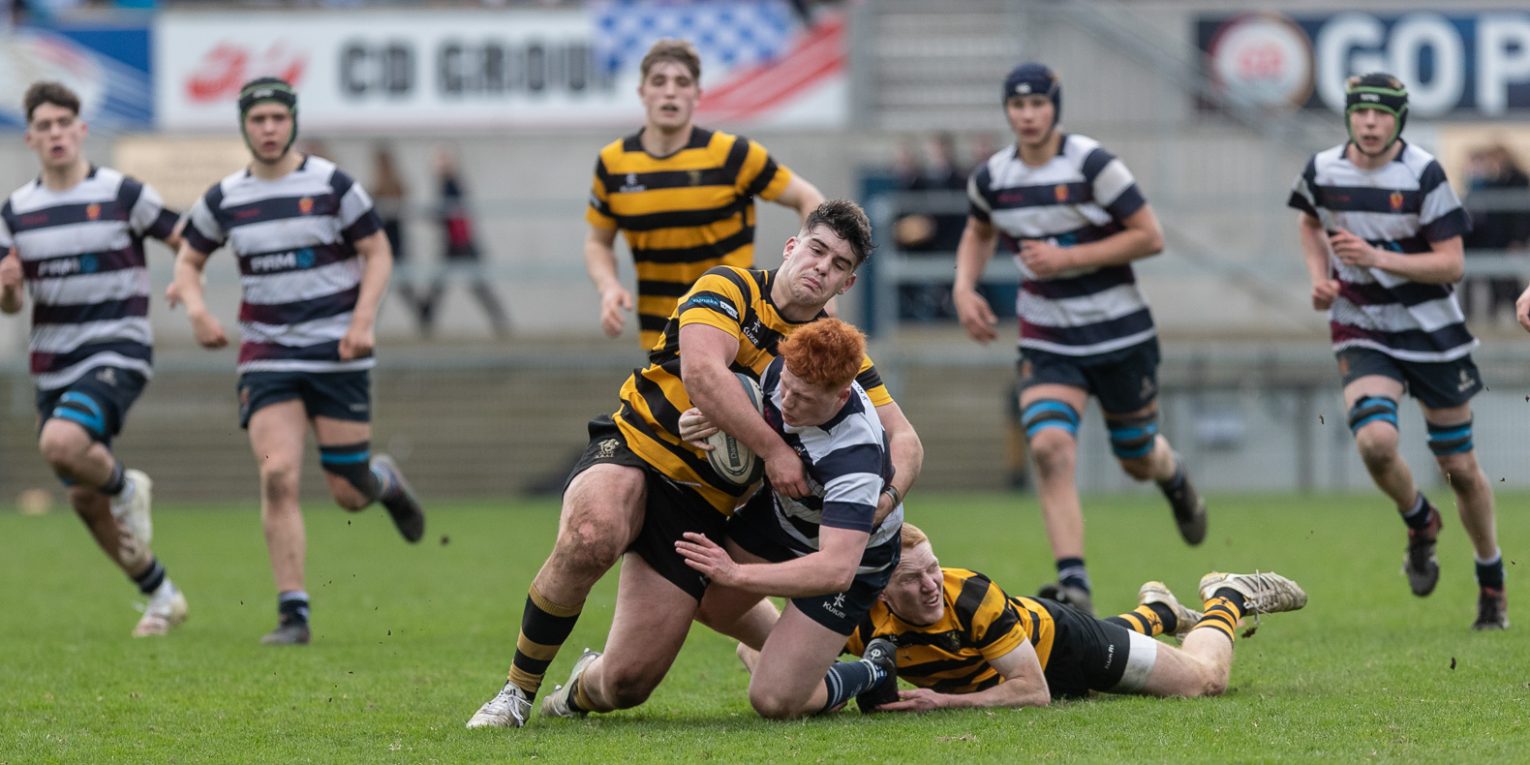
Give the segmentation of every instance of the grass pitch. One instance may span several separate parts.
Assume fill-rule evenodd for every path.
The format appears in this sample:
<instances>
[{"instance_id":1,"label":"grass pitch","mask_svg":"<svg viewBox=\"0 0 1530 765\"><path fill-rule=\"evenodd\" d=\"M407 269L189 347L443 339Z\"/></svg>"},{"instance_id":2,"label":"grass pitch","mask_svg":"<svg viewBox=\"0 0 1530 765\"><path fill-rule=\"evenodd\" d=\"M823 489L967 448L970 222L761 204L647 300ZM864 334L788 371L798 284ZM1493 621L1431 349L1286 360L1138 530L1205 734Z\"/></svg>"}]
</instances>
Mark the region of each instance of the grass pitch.
<instances>
[{"instance_id":1,"label":"grass pitch","mask_svg":"<svg viewBox=\"0 0 1530 765\"><path fill-rule=\"evenodd\" d=\"M698 626L664 685L639 709L577 721L536 719L523 731L466 731L463 723L501 684L512 650L526 587L552 544L557 503L537 501L432 506L426 543L403 545L380 510L350 516L315 499L308 502L309 586L314 608L314 644L305 648L271 648L256 642L274 623L274 595L255 507L159 507L155 548L191 601L191 620L166 639L132 640L134 592L67 510L38 518L0 512L0 580L6 583L0 635L0 762L217 762L659 762L1276 761L1520 761L1530 749L1530 607L1520 594L1530 589L1530 526L1523 496L1500 496L1500 529L1508 567L1512 628L1504 633L1472 633L1476 594L1469 548L1459 523L1449 518L1441 543L1442 581L1430 599L1414 598L1399 571L1404 529L1380 497L1213 496L1210 535L1202 548L1185 548L1155 493L1086 500L1091 570L1101 613L1132 606L1138 583L1159 577L1189 602L1205 570L1275 569L1302 582L1312 597L1305 611L1266 618L1253 637L1239 640L1229 694L1216 699L1162 700L1110 696L1043 709L954 711L916 716L844 714L785 725L757 720L746 703L746 677L728 641ZM1029 496L915 494L909 516L930 532L943 563L982 570L1012 592L1028 593L1053 574L1035 503ZM549 673L549 685L562 681L581 647L601 645L611 617L613 575L594 592L574 635Z\"/></svg>"}]
</instances>

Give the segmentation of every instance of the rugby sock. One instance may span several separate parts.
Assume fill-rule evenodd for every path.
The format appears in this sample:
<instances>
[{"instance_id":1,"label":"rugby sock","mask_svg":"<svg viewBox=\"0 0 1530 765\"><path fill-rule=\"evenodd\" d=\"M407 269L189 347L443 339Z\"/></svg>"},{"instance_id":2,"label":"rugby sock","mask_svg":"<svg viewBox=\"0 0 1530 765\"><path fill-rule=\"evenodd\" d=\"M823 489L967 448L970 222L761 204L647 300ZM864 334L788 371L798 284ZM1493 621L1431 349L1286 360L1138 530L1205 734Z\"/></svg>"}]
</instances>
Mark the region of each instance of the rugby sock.
<instances>
[{"instance_id":1,"label":"rugby sock","mask_svg":"<svg viewBox=\"0 0 1530 765\"><path fill-rule=\"evenodd\" d=\"M846 703L852 698L881 683L887 676L885 669L865 660L838 662L831 666L825 678L828 699L822 711L830 711Z\"/></svg>"},{"instance_id":2,"label":"rugby sock","mask_svg":"<svg viewBox=\"0 0 1530 765\"><path fill-rule=\"evenodd\" d=\"M310 615L309 597L305 590L285 591L278 594L278 611L281 623L301 622L308 623Z\"/></svg>"},{"instance_id":3,"label":"rugby sock","mask_svg":"<svg viewBox=\"0 0 1530 765\"><path fill-rule=\"evenodd\" d=\"M1494 557L1490 560L1484 561L1480 559L1475 559L1476 565L1476 576L1480 587L1502 591L1504 587L1504 570L1501 550L1495 550Z\"/></svg>"},{"instance_id":4,"label":"rugby sock","mask_svg":"<svg viewBox=\"0 0 1530 765\"><path fill-rule=\"evenodd\" d=\"M1163 634L1176 632L1177 626L1177 616L1167 604L1161 603L1140 605L1132 611L1102 620L1151 637L1156 637Z\"/></svg>"},{"instance_id":5,"label":"rugby sock","mask_svg":"<svg viewBox=\"0 0 1530 765\"><path fill-rule=\"evenodd\" d=\"M140 574L130 576L142 594L149 595L158 589L166 580L166 570L156 557L151 559L150 564Z\"/></svg>"},{"instance_id":6,"label":"rugby sock","mask_svg":"<svg viewBox=\"0 0 1530 765\"><path fill-rule=\"evenodd\" d=\"M1410 509L1401 511L1402 518L1409 528L1422 531L1428 527L1433 508L1423 494L1419 492L1413 505Z\"/></svg>"},{"instance_id":7,"label":"rugby sock","mask_svg":"<svg viewBox=\"0 0 1530 765\"><path fill-rule=\"evenodd\" d=\"M1060 584L1081 589L1087 593L1092 592L1090 580L1082 557L1057 558L1055 563L1058 574L1058 580Z\"/></svg>"},{"instance_id":8,"label":"rugby sock","mask_svg":"<svg viewBox=\"0 0 1530 765\"><path fill-rule=\"evenodd\" d=\"M574 681L573 691L569 696L569 700L568 704L571 710L578 712L586 712L594 708L594 703L588 696L583 685L582 676Z\"/></svg>"},{"instance_id":9,"label":"rugby sock","mask_svg":"<svg viewBox=\"0 0 1530 765\"><path fill-rule=\"evenodd\" d=\"M1166 480L1158 481L1158 484L1163 492L1170 494L1182 488L1186 480L1186 473L1183 462L1176 456L1176 460L1174 473Z\"/></svg>"},{"instance_id":10,"label":"rugby sock","mask_svg":"<svg viewBox=\"0 0 1530 765\"><path fill-rule=\"evenodd\" d=\"M545 672L572 631L582 610L583 602L570 606L555 603L545 598L534 587L529 590L515 652L507 679L531 697L538 692Z\"/></svg>"},{"instance_id":11,"label":"rugby sock","mask_svg":"<svg viewBox=\"0 0 1530 765\"><path fill-rule=\"evenodd\" d=\"M125 469L123 463L119 460L114 460L114 463L111 475L99 488L101 492L110 496L116 496L121 494L128 484L125 478Z\"/></svg>"},{"instance_id":12,"label":"rugby sock","mask_svg":"<svg viewBox=\"0 0 1530 765\"><path fill-rule=\"evenodd\" d=\"M1217 590L1203 605L1203 617L1193 630L1210 629L1223 633L1229 640L1234 640L1236 626L1245 611L1243 596L1235 590L1225 587Z\"/></svg>"}]
</instances>

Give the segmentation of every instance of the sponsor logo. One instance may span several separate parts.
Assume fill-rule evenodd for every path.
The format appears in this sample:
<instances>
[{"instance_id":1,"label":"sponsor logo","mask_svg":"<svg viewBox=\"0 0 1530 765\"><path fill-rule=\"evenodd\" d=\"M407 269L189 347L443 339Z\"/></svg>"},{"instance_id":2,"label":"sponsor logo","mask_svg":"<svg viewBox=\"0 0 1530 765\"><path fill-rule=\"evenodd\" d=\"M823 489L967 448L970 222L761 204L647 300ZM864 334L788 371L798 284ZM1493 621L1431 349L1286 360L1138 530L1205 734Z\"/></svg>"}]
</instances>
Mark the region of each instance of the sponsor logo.
<instances>
[{"instance_id":1,"label":"sponsor logo","mask_svg":"<svg viewBox=\"0 0 1530 765\"><path fill-rule=\"evenodd\" d=\"M734 320L738 320L739 316L735 307L727 301L712 295L702 294L696 294L687 300L686 307L705 307L725 314Z\"/></svg>"},{"instance_id":2,"label":"sponsor logo","mask_svg":"<svg viewBox=\"0 0 1530 765\"><path fill-rule=\"evenodd\" d=\"M184 81L185 94L192 103L213 103L234 100L243 84L258 75L273 74L300 88L303 74L308 62L304 52L288 49L284 42L275 42L263 51L256 51L238 43L222 41L202 56L193 74Z\"/></svg>"},{"instance_id":3,"label":"sponsor logo","mask_svg":"<svg viewBox=\"0 0 1530 765\"><path fill-rule=\"evenodd\" d=\"M86 218L90 221L96 221L100 218L101 212L101 207L99 203L90 203L85 209Z\"/></svg>"},{"instance_id":4,"label":"sponsor logo","mask_svg":"<svg viewBox=\"0 0 1530 765\"><path fill-rule=\"evenodd\" d=\"M832 601L823 603L823 608L830 613L839 618L845 618L845 603L846 593L838 593Z\"/></svg>"},{"instance_id":5,"label":"sponsor logo","mask_svg":"<svg viewBox=\"0 0 1530 765\"><path fill-rule=\"evenodd\" d=\"M1458 392L1465 392L1475 386L1476 381L1467 370L1463 369L1460 372L1460 380L1458 384Z\"/></svg>"},{"instance_id":6,"label":"sponsor logo","mask_svg":"<svg viewBox=\"0 0 1530 765\"><path fill-rule=\"evenodd\" d=\"M108 367L98 371L95 376L97 380L106 385L115 387L117 383L114 369Z\"/></svg>"},{"instance_id":7,"label":"sponsor logo","mask_svg":"<svg viewBox=\"0 0 1530 765\"><path fill-rule=\"evenodd\" d=\"M619 192L626 193L634 193L646 190L646 186L638 182L637 174L633 173L628 173L624 184L619 188Z\"/></svg>"},{"instance_id":8,"label":"sponsor logo","mask_svg":"<svg viewBox=\"0 0 1530 765\"><path fill-rule=\"evenodd\" d=\"M1156 385L1151 377L1145 375L1142 379L1139 397L1145 401L1153 398L1156 393Z\"/></svg>"},{"instance_id":9,"label":"sponsor logo","mask_svg":"<svg viewBox=\"0 0 1530 765\"><path fill-rule=\"evenodd\" d=\"M597 446L595 457L597 459L610 459L614 457L617 448L620 442L615 438L611 438L600 442Z\"/></svg>"},{"instance_id":10,"label":"sponsor logo","mask_svg":"<svg viewBox=\"0 0 1530 765\"><path fill-rule=\"evenodd\" d=\"M689 183L692 186L699 186L701 183L701 170L692 169L687 172Z\"/></svg>"},{"instance_id":11,"label":"sponsor logo","mask_svg":"<svg viewBox=\"0 0 1530 765\"><path fill-rule=\"evenodd\" d=\"M249 268L251 272L260 273L312 268L316 261L315 253L309 247L300 250L250 257L249 262Z\"/></svg>"},{"instance_id":12,"label":"sponsor logo","mask_svg":"<svg viewBox=\"0 0 1530 765\"><path fill-rule=\"evenodd\" d=\"M757 347L761 344L762 324L758 318L757 318L741 326L741 333Z\"/></svg>"},{"instance_id":13,"label":"sponsor logo","mask_svg":"<svg viewBox=\"0 0 1530 765\"><path fill-rule=\"evenodd\" d=\"M38 267L38 277L58 277L76 274L87 274L94 273L100 268L100 262L97 254L88 253L72 257L57 258L41 262Z\"/></svg>"},{"instance_id":14,"label":"sponsor logo","mask_svg":"<svg viewBox=\"0 0 1530 765\"><path fill-rule=\"evenodd\" d=\"M1112 666L1115 652L1115 646L1112 644L1107 646L1107 654L1105 663L1103 668L1107 670Z\"/></svg>"}]
</instances>

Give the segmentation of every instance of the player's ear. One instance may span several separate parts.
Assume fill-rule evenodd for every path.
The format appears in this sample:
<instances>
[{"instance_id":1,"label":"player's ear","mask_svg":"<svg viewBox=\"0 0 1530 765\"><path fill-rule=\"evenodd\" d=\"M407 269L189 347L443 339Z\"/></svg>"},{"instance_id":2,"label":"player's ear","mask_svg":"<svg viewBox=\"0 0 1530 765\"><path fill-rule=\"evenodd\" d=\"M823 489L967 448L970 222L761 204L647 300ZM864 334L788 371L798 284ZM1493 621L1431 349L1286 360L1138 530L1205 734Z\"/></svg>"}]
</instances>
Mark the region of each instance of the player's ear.
<instances>
[{"instance_id":1,"label":"player's ear","mask_svg":"<svg viewBox=\"0 0 1530 765\"><path fill-rule=\"evenodd\" d=\"M856 281L858 274L852 273L839 290L837 294L842 295L846 294Z\"/></svg>"},{"instance_id":2,"label":"player's ear","mask_svg":"<svg viewBox=\"0 0 1530 765\"><path fill-rule=\"evenodd\" d=\"M790 256L798 244L798 239L796 235L789 237L784 246L783 253L783 260Z\"/></svg>"}]
</instances>

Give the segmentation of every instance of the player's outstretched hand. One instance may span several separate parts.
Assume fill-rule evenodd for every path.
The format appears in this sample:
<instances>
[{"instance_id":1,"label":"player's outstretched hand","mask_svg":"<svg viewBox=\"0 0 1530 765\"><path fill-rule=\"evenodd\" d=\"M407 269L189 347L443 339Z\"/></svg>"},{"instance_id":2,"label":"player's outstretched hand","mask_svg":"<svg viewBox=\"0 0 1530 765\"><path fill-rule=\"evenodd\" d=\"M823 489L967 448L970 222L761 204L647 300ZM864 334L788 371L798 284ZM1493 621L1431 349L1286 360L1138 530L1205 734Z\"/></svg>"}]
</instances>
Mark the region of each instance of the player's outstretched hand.
<instances>
[{"instance_id":1,"label":"player's outstretched hand","mask_svg":"<svg viewBox=\"0 0 1530 765\"><path fill-rule=\"evenodd\" d=\"M701 412L698 408L692 407L681 414L679 421L679 435L681 439L691 445L704 451L713 451L713 446L705 440L720 431Z\"/></svg>"},{"instance_id":2,"label":"player's outstretched hand","mask_svg":"<svg viewBox=\"0 0 1530 765\"><path fill-rule=\"evenodd\" d=\"M1516 317L1521 326L1530 332L1530 287L1528 287L1517 300L1515 305L1516 309Z\"/></svg>"},{"instance_id":3,"label":"player's outstretched hand","mask_svg":"<svg viewBox=\"0 0 1530 765\"><path fill-rule=\"evenodd\" d=\"M228 339L219 321L209 313L204 311L190 316L194 335L198 343L207 349L218 349L228 346Z\"/></svg>"},{"instance_id":4,"label":"player's outstretched hand","mask_svg":"<svg viewBox=\"0 0 1530 765\"><path fill-rule=\"evenodd\" d=\"M997 319L985 298L974 290L954 290L953 299L960 322L971 338L985 344L997 339L996 327Z\"/></svg>"},{"instance_id":5,"label":"player's outstretched hand","mask_svg":"<svg viewBox=\"0 0 1530 765\"><path fill-rule=\"evenodd\" d=\"M601 325L603 330L608 337L615 337L620 334L625 323L625 314L632 312L634 304L632 294L624 288L618 286L606 290L601 295Z\"/></svg>"},{"instance_id":6,"label":"player's outstretched hand","mask_svg":"<svg viewBox=\"0 0 1530 765\"><path fill-rule=\"evenodd\" d=\"M682 539L675 542L676 551L690 567L709 578L712 582L726 586L732 585L737 582L738 565L723 548L704 535L696 532L685 532Z\"/></svg>"},{"instance_id":7,"label":"player's outstretched hand","mask_svg":"<svg viewBox=\"0 0 1530 765\"><path fill-rule=\"evenodd\" d=\"M929 689L923 688L899 690L899 701L878 706L876 711L899 711L922 712L941 708L940 695Z\"/></svg>"},{"instance_id":8,"label":"player's outstretched hand","mask_svg":"<svg viewBox=\"0 0 1530 765\"><path fill-rule=\"evenodd\" d=\"M370 357L373 352L375 344L375 332L370 328L364 328L353 325L348 328L346 333L339 342L339 355L342 360L349 360Z\"/></svg>"}]
</instances>

